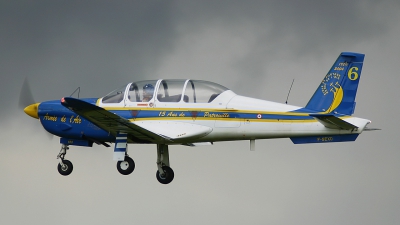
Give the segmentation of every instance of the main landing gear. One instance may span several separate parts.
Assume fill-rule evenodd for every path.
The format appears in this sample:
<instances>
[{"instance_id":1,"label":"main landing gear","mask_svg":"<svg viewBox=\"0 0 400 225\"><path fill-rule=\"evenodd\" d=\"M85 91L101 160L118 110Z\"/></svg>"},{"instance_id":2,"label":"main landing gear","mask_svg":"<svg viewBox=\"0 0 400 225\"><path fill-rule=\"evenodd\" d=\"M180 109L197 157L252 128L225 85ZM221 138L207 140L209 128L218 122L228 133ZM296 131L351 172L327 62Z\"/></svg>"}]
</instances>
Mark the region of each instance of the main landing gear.
<instances>
[{"instance_id":1,"label":"main landing gear","mask_svg":"<svg viewBox=\"0 0 400 225\"><path fill-rule=\"evenodd\" d=\"M117 166L117 170L123 175L127 175L131 174L134 170L135 168L135 164L133 159L131 158L126 154L124 160L125 161L118 161L116 165Z\"/></svg>"},{"instance_id":2,"label":"main landing gear","mask_svg":"<svg viewBox=\"0 0 400 225\"><path fill-rule=\"evenodd\" d=\"M156 177L159 182L163 184L167 184L171 182L174 178L174 171L170 168L169 157L168 145L162 144L157 144L157 167L158 169L156 173ZM127 155L126 151L127 149L125 151L125 156L124 161L118 161L116 165L117 166L117 170L123 175L127 175L131 174L134 170L135 169L135 165L134 160Z\"/></svg>"},{"instance_id":3,"label":"main landing gear","mask_svg":"<svg viewBox=\"0 0 400 225\"><path fill-rule=\"evenodd\" d=\"M68 160L64 159L66 152L69 148L67 145L63 144L62 144L60 152L57 157L58 160L59 158L58 171L61 175L66 176L72 173L73 169L73 164Z\"/></svg>"},{"instance_id":4,"label":"main landing gear","mask_svg":"<svg viewBox=\"0 0 400 225\"><path fill-rule=\"evenodd\" d=\"M158 169L156 173L156 177L158 181L162 184L169 184L174 178L174 171L170 168L169 157L168 145L162 144L157 144L157 165Z\"/></svg>"}]
</instances>

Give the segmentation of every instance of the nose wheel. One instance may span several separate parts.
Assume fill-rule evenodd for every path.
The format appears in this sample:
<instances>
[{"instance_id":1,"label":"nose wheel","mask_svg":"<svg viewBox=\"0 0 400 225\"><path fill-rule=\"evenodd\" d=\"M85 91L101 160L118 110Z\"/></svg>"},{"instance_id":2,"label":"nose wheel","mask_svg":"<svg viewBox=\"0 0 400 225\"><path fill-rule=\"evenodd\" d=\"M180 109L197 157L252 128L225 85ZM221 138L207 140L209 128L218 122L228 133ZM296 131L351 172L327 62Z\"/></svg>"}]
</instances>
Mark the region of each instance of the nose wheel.
<instances>
[{"instance_id":1,"label":"nose wheel","mask_svg":"<svg viewBox=\"0 0 400 225\"><path fill-rule=\"evenodd\" d=\"M73 164L68 160L64 159L65 156L67 151L69 148L67 145L63 144L62 145L60 152L57 157L58 160L59 158L58 171L59 173L64 176L67 176L72 173L73 169Z\"/></svg>"},{"instance_id":2,"label":"nose wheel","mask_svg":"<svg viewBox=\"0 0 400 225\"><path fill-rule=\"evenodd\" d=\"M62 160L62 165L60 162L58 165L58 172L62 175L66 176L72 173L73 169L73 164L68 160Z\"/></svg>"}]
</instances>

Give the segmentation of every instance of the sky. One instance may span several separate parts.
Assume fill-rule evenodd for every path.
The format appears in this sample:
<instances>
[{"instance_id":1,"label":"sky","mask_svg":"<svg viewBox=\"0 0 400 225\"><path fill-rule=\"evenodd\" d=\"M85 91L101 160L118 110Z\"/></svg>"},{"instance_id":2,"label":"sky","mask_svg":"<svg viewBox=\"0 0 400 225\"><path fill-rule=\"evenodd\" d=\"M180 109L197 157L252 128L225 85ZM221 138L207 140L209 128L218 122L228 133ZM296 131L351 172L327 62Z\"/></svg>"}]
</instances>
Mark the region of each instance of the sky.
<instances>
[{"instance_id":1,"label":"sky","mask_svg":"<svg viewBox=\"0 0 400 225\"><path fill-rule=\"evenodd\" d=\"M388 0L322 1L131 1L1 1L0 6L0 98L0 175L0 224L111 224L124 223L147 224L285 224L397 224L400 219L400 162L397 114L399 110L398 89L399 81L398 70L400 46L400 2ZM338 55L345 50L366 54L357 97L355 116L372 120L370 127L382 128L382 131L364 132L355 142L345 143L295 145L288 139L257 140L256 151L249 152L249 141L225 142L216 143L212 146L196 147L170 146L170 161L175 173L175 181L165 186L156 181L156 145L129 145L129 153L136 162L135 172L128 176L119 175L112 157L112 148L97 146L90 148L71 146L66 157L74 164L74 172L66 178L57 173L57 155L60 149L59 138L46 135L39 122L25 115L17 104L24 79L28 78L35 101L39 102L68 96L79 86L81 90L80 97L101 97L123 84L146 79L173 78L188 78L213 81L229 88L237 94L284 103L291 83L295 79L289 100L290 105L305 106Z\"/></svg>"}]
</instances>

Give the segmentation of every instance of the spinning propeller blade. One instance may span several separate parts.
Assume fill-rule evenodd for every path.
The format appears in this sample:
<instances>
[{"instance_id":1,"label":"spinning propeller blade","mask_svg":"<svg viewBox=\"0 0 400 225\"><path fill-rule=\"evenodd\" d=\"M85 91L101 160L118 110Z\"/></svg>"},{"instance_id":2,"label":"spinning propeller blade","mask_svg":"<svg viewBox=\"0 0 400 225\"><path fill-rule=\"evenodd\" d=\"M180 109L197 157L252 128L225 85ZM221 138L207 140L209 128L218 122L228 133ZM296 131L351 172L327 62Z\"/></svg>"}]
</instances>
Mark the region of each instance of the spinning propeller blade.
<instances>
[{"instance_id":1,"label":"spinning propeller blade","mask_svg":"<svg viewBox=\"0 0 400 225\"><path fill-rule=\"evenodd\" d=\"M40 103L36 103L33 97L33 96L27 76L24 80L20 93L19 100L19 108L24 110L25 113L32 117L37 119L39 118L37 113L38 109L38 107ZM47 132L46 133L48 137L48 138L52 139L53 135Z\"/></svg>"},{"instance_id":2,"label":"spinning propeller blade","mask_svg":"<svg viewBox=\"0 0 400 225\"><path fill-rule=\"evenodd\" d=\"M23 109L28 106L35 103L31 90L29 83L28 78L25 78L22 86L19 98L19 105L20 109Z\"/></svg>"}]
</instances>

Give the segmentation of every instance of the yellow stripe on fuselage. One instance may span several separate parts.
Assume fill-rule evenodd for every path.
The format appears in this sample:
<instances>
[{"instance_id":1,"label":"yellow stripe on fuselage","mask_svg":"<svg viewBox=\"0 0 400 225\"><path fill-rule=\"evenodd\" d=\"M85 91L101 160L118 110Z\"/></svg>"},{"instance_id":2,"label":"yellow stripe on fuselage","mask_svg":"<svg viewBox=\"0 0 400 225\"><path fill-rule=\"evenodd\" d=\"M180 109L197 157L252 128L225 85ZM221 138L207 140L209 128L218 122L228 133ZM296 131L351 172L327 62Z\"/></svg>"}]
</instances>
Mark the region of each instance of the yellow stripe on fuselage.
<instances>
[{"instance_id":1,"label":"yellow stripe on fuselage","mask_svg":"<svg viewBox=\"0 0 400 225\"><path fill-rule=\"evenodd\" d=\"M298 116L309 116L310 113L287 112L268 111L258 110L259 111L254 110L250 110L228 109L206 108L158 108L138 107L102 107L105 109L109 111L120 111L118 110L125 111L139 110L142 111L178 111L182 112L183 111L190 112L194 111L205 112L232 112L241 113L260 114L283 115Z\"/></svg>"},{"instance_id":2,"label":"yellow stripe on fuselage","mask_svg":"<svg viewBox=\"0 0 400 225\"><path fill-rule=\"evenodd\" d=\"M195 117L153 117L149 118L142 118L130 119L128 120L132 122L137 121L166 121L164 120L173 121L185 121L206 120L221 120L225 121L250 122L261 122L290 123L304 123L319 122L314 118L307 119L301 120L295 119L291 120L285 119L255 119L235 118L223 118L199 117L193 118ZM341 119L349 118L352 116L344 116L340 117L337 117Z\"/></svg>"}]
</instances>

